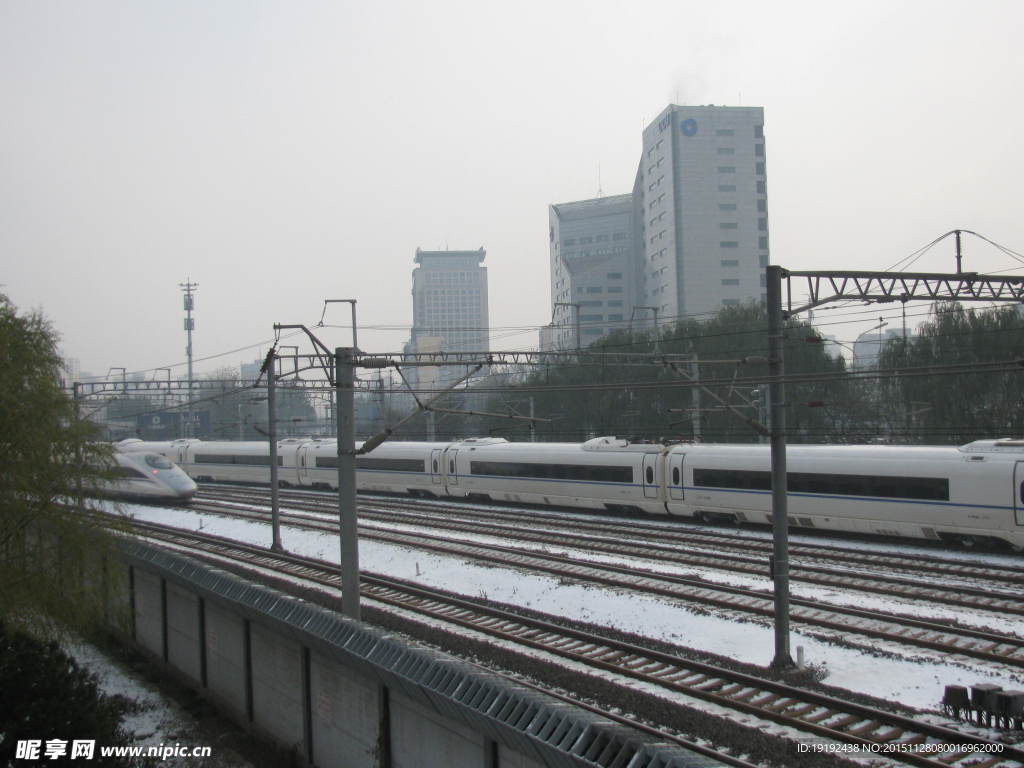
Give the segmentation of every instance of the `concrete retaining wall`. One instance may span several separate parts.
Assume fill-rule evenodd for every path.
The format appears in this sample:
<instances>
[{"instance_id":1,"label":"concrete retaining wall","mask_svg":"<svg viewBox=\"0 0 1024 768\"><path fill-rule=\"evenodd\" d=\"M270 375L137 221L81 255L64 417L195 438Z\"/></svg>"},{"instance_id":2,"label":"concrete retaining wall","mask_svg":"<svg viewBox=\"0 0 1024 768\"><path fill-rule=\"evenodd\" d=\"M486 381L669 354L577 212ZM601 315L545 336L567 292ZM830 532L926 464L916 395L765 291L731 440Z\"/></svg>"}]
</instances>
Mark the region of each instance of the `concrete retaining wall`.
<instances>
[{"instance_id":1,"label":"concrete retaining wall","mask_svg":"<svg viewBox=\"0 0 1024 768\"><path fill-rule=\"evenodd\" d=\"M655 740L451 658L414 645L367 626L165 550L134 541L123 548L128 579L111 578L129 590L130 626L135 642L222 708L226 714L321 768L535 768L542 766L615 766L619 768L710 768L719 762Z\"/></svg>"}]
</instances>

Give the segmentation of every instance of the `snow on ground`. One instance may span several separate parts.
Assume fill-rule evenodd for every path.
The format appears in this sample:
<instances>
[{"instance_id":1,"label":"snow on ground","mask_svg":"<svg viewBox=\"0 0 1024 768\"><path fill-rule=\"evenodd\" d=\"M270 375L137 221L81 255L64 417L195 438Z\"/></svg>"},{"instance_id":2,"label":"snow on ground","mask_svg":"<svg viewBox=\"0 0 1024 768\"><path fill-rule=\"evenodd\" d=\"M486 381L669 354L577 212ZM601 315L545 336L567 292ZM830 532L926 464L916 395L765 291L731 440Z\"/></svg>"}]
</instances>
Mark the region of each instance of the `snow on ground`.
<instances>
[{"instance_id":1,"label":"snow on ground","mask_svg":"<svg viewBox=\"0 0 1024 768\"><path fill-rule=\"evenodd\" d=\"M152 747L211 747L210 759L205 762L194 757L168 757L159 761L147 760L147 765L177 768L194 767L198 764L252 768L251 764L241 759L233 752L218 754L218 748L204 741L194 720L174 702L153 686L128 672L98 648L80 639L65 645L65 650L77 660L79 664L96 676L101 692L108 696L120 695L136 704L122 721L122 727L130 734L128 745L146 749Z\"/></svg>"},{"instance_id":2,"label":"snow on ground","mask_svg":"<svg viewBox=\"0 0 1024 768\"><path fill-rule=\"evenodd\" d=\"M598 587L562 582L555 578L469 563L457 558L363 538L359 548L360 566L363 570L496 601L520 605L537 611L605 626L728 657L743 662L767 667L774 654L773 627L760 621L737 622L675 601ZM802 645L807 663L826 666L827 684L902 703L908 707L938 710L945 685L989 682L1013 689L1021 688L1024 676L963 658L961 664L926 649L899 651L899 658L891 658L893 648L885 648L886 656L835 645L803 631L793 631L791 639L793 654ZM270 545L270 525L183 510L124 504L124 511L135 518L213 534L249 543ZM283 546L293 553L339 562L339 547L337 535L299 530L285 525L281 531ZM998 628L1024 634L1024 621L1005 620ZM831 597L832 590L799 587L797 594ZM870 598L874 608L894 607L883 598ZM895 610L905 610L907 605L896 605Z\"/></svg>"}]
</instances>

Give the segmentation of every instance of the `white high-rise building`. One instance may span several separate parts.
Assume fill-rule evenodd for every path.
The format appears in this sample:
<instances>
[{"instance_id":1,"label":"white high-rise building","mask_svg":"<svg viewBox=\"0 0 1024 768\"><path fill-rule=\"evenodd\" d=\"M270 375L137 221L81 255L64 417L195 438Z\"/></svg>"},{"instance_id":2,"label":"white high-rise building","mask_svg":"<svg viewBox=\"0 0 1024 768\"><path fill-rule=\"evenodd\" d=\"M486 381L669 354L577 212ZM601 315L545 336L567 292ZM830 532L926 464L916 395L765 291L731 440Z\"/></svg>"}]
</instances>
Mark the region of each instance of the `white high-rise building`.
<instances>
[{"instance_id":1,"label":"white high-rise building","mask_svg":"<svg viewBox=\"0 0 1024 768\"><path fill-rule=\"evenodd\" d=\"M769 259L765 149L762 107L669 106L643 132L643 150L633 191L636 240L638 304L658 306L660 322L688 317L707 318L728 305L765 299L764 269Z\"/></svg>"}]
</instances>

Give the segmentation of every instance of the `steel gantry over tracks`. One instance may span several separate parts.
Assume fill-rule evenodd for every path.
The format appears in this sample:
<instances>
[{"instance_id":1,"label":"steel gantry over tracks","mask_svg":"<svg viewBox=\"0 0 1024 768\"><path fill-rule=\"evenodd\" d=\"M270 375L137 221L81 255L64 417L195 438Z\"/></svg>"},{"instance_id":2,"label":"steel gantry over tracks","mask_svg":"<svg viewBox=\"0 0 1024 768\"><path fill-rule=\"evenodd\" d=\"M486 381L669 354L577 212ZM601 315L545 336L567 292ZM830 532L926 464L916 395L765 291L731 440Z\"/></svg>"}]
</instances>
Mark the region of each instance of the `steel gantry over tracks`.
<instances>
[{"instance_id":1,"label":"steel gantry over tracks","mask_svg":"<svg viewBox=\"0 0 1024 768\"><path fill-rule=\"evenodd\" d=\"M772 508L774 551L772 565L775 605L775 653L772 666L778 668L793 667L789 642L788 506L787 497L783 334L785 321L797 314L830 303L844 301L860 301L869 304L916 301L991 302L1024 303L1024 277L1005 277L972 272L936 273L850 271L791 271L779 266L767 266L766 273L769 362L769 394ZM794 307L794 283L803 287L798 295L805 297Z\"/></svg>"}]
</instances>

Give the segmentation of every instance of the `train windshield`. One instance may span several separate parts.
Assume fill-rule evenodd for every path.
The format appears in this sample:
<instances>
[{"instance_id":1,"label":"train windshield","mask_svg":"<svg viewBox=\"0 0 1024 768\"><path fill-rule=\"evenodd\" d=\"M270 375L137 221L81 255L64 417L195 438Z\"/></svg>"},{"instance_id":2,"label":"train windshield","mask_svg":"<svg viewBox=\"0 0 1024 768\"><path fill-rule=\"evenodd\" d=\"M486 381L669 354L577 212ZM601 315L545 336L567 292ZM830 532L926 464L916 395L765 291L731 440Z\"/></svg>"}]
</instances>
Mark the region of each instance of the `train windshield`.
<instances>
[{"instance_id":1,"label":"train windshield","mask_svg":"<svg viewBox=\"0 0 1024 768\"><path fill-rule=\"evenodd\" d=\"M144 459L147 465L155 469L162 470L173 469L173 464L168 459L161 455L157 454L145 454Z\"/></svg>"}]
</instances>

